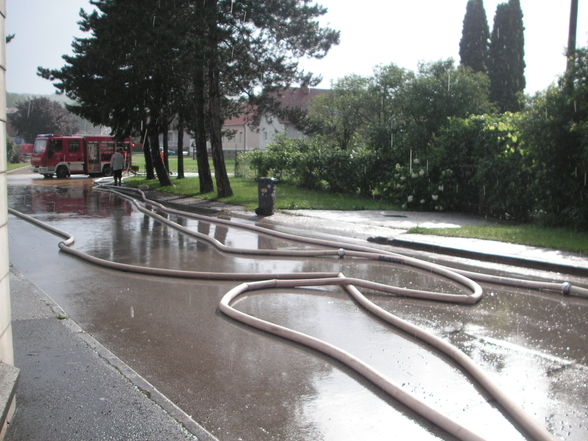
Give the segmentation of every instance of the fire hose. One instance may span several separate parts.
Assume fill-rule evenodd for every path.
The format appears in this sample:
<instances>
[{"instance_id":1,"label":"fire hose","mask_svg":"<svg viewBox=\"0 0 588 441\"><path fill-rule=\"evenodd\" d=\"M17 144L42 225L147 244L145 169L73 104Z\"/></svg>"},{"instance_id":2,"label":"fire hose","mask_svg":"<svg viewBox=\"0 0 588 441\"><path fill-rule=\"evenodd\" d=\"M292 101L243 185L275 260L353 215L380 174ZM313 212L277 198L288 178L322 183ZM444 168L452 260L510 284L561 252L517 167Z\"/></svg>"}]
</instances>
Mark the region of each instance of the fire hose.
<instances>
[{"instance_id":1,"label":"fire hose","mask_svg":"<svg viewBox=\"0 0 588 441\"><path fill-rule=\"evenodd\" d=\"M342 287L357 303L373 314L395 327L428 344L451 358L489 393L519 427L535 441L554 440L553 436L542 426L527 415L522 408L492 381L489 376L464 353L442 339L380 308L364 296L357 287L390 294L431 300L464 304L475 304L482 298L483 290L475 280L579 296L588 298L588 289L571 285L567 282L562 283L531 281L458 270L395 253L359 245L345 244L335 241L300 236L261 227L174 209L147 198L143 190L131 188L124 189L101 185L99 189L113 192L128 201L141 212L183 233L212 244L221 252L253 256L296 257L347 257L399 264L426 270L457 283L472 292L468 294L458 293L441 293L430 291L397 287L327 272L269 274L259 273L232 273L200 272L149 267L119 263L95 257L72 248L75 240L73 236L37 219L9 208L9 212L66 240L59 242L60 250L91 263L122 271L154 275L198 279L247 281L226 292L218 307L226 315L245 324L322 352L346 365L380 388L396 400L459 439L467 441L485 439L459 423L435 410L353 355L326 342L313 337L243 313L233 306L239 297L245 293L262 289L333 285ZM327 248L290 250L232 248L209 236L189 229L157 213L165 213L257 232L266 235ZM139 198L130 196L127 192L135 193Z\"/></svg>"}]
</instances>

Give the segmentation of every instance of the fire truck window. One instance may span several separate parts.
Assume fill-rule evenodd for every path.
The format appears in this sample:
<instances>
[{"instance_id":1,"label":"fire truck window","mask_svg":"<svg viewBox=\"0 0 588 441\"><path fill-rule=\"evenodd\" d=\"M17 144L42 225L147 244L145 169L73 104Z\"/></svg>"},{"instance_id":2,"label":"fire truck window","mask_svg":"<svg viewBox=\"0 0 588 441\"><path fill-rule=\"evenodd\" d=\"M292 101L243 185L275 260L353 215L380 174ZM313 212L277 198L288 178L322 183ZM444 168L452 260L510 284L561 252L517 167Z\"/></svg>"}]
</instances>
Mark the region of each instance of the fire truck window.
<instances>
[{"instance_id":1,"label":"fire truck window","mask_svg":"<svg viewBox=\"0 0 588 441\"><path fill-rule=\"evenodd\" d=\"M68 150L71 153L78 153L80 150L80 142L76 140L77 141L69 141Z\"/></svg>"},{"instance_id":2,"label":"fire truck window","mask_svg":"<svg viewBox=\"0 0 588 441\"><path fill-rule=\"evenodd\" d=\"M101 160L104 161L110 161L112 154L113 156L114 150L114 143L112 142L104 142L100 144Z\"/></svg>"},{"instance_id":3,"label":"fire truck window","mask_svg":"<svg viewBox=\"0 0 588 441\"><path fill-rule=\"evenodd\" d=\"M62 151L62 140L51 140L50 143L50 150L54 152L58 152Z\"/></svg>"},{"instance_id":4,"label":"fire truck window","mask_svg":"<svg viewBox=\"0 0 588 441\"><path fill-rule=\"evenodd\" d=\"M33 153L44 153L47 145L47 140L45 139L37 139L34 144L33 151Z\"/></svg>"}]
</instances>

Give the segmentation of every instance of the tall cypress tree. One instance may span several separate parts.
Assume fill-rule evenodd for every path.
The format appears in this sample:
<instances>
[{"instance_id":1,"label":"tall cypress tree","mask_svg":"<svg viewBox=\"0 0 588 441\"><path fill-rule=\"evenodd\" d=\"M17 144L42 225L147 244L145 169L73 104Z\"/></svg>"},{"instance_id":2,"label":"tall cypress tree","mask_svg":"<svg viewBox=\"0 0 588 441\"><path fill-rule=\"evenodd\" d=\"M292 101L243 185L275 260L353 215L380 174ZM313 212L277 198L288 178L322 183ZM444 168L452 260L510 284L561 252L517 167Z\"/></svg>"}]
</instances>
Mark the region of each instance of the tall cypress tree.
<instances>
[{"instance_id":1,"label":"tall cypress tree","mask_svg":"<svg viewBox=\"0 0 588 441\"><path fill-rule=\"evenodd\" d=\"M489 30L485 10L483 4L483 0L469 0L467 6L466 12L463 23L462 36L460 43L460 56L461 64L472 68L474 71L488 73Z\"/></svg>"},{"instance_id":2,"label":"tall cypress tree","mask_svg":"<svg viewBox=\"0 0 588 441\"><path fill-rule=\"evenodd\" d=\"M489 56L489 74L491 82L490 97L492 101L496 103L501 111L517 111L521 109L521 96L524 91L526 83L524 73L525 66L524 57L524 36L523 15L519 0L511 0L506 4L499 4L496 11L490 45Z\"/></svg>"},{"instance_id":3,"label":"tall cypress tree","mask_svg":"<svg viewBox=\"0 0 588 441\"><path fill-rule=\"evenodd\" d=\"M570 21L569 25L568 42L567 52L566 55L568 60L567 65L566 73L570 74L574 67L574 63L576 47L577 18L578 16L578 0L571 0Z\"/></svg>"}]
</instances>

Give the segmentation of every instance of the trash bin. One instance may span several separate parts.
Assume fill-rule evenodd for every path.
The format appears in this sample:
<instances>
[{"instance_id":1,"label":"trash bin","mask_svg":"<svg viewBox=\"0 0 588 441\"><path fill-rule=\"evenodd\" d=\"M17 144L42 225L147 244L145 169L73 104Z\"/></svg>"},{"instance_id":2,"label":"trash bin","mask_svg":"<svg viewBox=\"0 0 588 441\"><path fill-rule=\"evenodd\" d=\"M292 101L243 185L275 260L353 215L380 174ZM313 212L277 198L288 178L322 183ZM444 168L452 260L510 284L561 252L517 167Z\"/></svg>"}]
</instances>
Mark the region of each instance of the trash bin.
<instances>
[{"instance_id":1,"label":"trash bin","mask_svg":"<svg viewBox=\"0 0 588 441\"><path fill-rule=\"evenodd\" d=\"M276 186L278 182L278 179L274 178L263 177L255 179L258 183L258 199L259 207L255 211L257 215L264 216L269 216L273 215L274 209Z\"/></svg>"}]
</instances>

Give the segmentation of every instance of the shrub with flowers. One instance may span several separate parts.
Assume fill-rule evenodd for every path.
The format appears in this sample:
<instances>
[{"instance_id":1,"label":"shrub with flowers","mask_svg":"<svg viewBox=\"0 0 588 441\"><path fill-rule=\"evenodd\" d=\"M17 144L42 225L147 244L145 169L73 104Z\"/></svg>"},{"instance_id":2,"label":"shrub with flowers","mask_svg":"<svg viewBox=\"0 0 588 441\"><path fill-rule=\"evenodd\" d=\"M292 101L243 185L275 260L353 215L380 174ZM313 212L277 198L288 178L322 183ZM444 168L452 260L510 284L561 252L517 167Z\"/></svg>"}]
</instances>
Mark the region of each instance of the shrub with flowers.
<instances>
[{"instance_id":1,"label":"shrub with flowers","mask_svg":"<svg viewBox=\"0 0 588 441\"><path fill-rule=\"evenodd\" d=\"M451 192L455 187L452 177L454 172L450 169L443 170L439 173L430 173L426 164L424 164L418 159L414 159L412 167L396 164L387 181L383 183L380 189L383 196L393 201L405 209L413 209L442 211L452 207L451 199L454 197Z\"/></svg>"}]
</instances>

